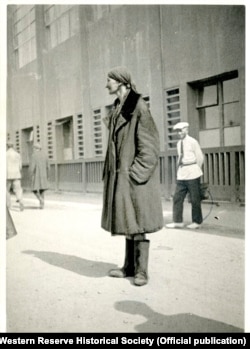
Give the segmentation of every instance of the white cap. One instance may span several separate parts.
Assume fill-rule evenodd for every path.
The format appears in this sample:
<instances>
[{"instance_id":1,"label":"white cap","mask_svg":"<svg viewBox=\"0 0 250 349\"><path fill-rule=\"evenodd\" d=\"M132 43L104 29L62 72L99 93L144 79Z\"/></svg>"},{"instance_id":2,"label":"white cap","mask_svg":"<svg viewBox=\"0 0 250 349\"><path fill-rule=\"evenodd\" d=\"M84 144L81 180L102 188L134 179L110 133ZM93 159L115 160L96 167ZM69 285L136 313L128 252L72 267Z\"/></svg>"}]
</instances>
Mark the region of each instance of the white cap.
<instances>
[{"instance_id":1,"label":"white cap","mask_svg":"<svg viewBox=\"0 0 250 349\"><path fill-rule=\"evenodd\" d=\"M178 129L181 130L186 127L189 127L189 123L187 122L181 122L177 123L176 125L174 125L173 129L176 130Z\"/></svg>"}]
</instances>

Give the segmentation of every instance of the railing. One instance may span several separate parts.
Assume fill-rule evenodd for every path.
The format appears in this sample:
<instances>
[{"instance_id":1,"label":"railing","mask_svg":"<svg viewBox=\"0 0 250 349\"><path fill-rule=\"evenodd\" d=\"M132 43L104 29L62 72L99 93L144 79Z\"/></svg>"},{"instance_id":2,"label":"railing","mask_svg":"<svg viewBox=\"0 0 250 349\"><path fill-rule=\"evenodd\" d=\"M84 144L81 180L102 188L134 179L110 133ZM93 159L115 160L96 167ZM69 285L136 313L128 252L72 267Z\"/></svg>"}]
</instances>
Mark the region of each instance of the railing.
<instances>
[{"instance_id":1,"label":"railing","mask_svg":"<svg viewBox=\"0 0 250 349\"><path fill-rule=\"evenodd\" d=\"M94 159L85 161L86 177L86 191L89 192L101 192L102 190L102 178L104 159L102 158L98 159L94 158Z\"/></svg>"},{"instance_id":2,"label":"railing","mask_svg":"<svg viewBox=\"0 0 250 349\"><path fill-rule=\"evenodd\" d=\"M49 189L59 191L74 191L76 192L81 191L85 191L85 165L84 161L73 161L65 163L58 163L60 164L52 163L50 164L49 179ZM23 166L22 173L22 185L24 189L30 189L31 182L27 164Z\"/></svg>"},{"instance_id":3,"label":"railing","mask_svg":"<svg viewBox=\"0 0 250 349\"><path fill-rule=\"evenodd\" d=\"M245 153L243 147L232 147L230 148L221 148L207 149L203 150L205 158L204 161L204 173L202 181L209 183L209 188L215 200L227 200L231 201L244 200L245 188ZM51 162L49 182L51 190L62 191L89 192L102 192L103 185L102 182L102 175L104 158L95 158L78 161L73 161L57 164ZM159 172L162 194L167 198L173 195L176 181L176 172L177 154L173 152L165 157L163 152L160 156L159 161ZM27 165L24 165L23 170L22 186L26 189L30 189L30 182Z\"/></svg>"},{"instance_id":4,"label":"railing","mask_svg":"<svg viewBox=\"0 0 250 349\"><path fill-rule=\"evenodd\" d=\"M211 149L203 151L205 155L204 164L204 182L208 182L215 199L220 199L234 201L244 201L245 185L245 152L243 147L234 147L230 148Z\"/></svg>"}]
</instances>

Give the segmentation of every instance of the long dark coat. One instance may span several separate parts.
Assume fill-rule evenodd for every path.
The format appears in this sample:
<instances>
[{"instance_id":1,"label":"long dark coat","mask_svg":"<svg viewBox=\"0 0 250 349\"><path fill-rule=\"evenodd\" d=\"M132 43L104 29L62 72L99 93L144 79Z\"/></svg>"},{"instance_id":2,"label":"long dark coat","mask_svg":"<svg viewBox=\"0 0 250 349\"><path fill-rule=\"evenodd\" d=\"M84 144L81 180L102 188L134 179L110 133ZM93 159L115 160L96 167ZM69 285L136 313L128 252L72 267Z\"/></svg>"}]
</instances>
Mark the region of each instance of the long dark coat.
<instances>
[{"instance_id":1,"label":"long dark coat","mask_svg":"<svg viewBox=\"0 0 250 349\"><path fill-rule=\"evenodd\" d=\"M49 164L48 160L45 154L41 151L34 151L32 155L30 164L29 169L31 177L31 190L34 191L40 190L44 190L48 189L48 182Z\"/></svg>"},{"instance_id":2,"label":"long dark coat","mask_svg":"<svg viewBox=\"0 0 250 349\"><path fill-rule=\"evenodd\" d=\"M159 173L157 168L159 159L159 136L155 123L145 102L140 95L131 90L122 107L121 112L117 114L117 104L118 100L115 101L115 108L109 119L109 139L107 152L104 166L103 179L104 183L103 202L102 220L101 224L102 228L114 234L127 235L125 236L143 233L151 233L160 230L163 226L163 215L159 184Z\"/></svg>"}]
</instances>

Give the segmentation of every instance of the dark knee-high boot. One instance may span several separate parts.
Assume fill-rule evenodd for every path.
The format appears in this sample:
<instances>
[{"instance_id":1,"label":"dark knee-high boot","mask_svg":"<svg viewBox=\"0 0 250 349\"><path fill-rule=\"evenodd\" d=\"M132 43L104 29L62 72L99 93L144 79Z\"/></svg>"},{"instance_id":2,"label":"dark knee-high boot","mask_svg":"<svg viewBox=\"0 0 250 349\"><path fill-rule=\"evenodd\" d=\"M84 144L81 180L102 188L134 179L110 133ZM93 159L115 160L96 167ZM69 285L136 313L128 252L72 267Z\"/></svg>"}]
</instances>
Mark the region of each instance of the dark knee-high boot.
<instances>
[{"instance_id":1,"label":"dark knee-high boot","mask_svg":"<svg viewBox=\"0 0 250 349\"><path fill-rule=\"evenodd\" d=\"M132 276L134 276L134 240L126 239L125 240L125 258L123 267L118 269L111 269L109 272L109 276L114 277L122 278Z\"/></svg>"},{"instance_id":2,"label":"dark knee-high boot","mask_svg":"<svg viewBox=\"0 0 250 349\"><path fill-rule=\"evenodd\" d=\"M134 284L137 286L142 286L148 283L148 268L149 248L149 244L150 244L149 240L144 240L142 241L134 241L134 259L135 271Z\"/></svg>"}]
</instances>

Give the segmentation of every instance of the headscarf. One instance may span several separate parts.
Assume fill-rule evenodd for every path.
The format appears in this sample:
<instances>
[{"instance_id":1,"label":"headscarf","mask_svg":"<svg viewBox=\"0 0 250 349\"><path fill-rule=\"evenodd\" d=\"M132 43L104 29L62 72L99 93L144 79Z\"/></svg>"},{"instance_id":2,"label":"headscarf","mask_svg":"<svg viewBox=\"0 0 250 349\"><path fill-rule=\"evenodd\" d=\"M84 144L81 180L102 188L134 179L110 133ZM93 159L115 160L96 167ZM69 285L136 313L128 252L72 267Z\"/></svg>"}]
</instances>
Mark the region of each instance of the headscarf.
<instances>
[{"instance_id":1,"label":"headscarf","mask_svg":"<svg viewBox=\"0 0 250 349\"><path fill-rule=\"evenodd\" d=\"M108 74L108 77L122 83L123 84L132 89L136 92L136 87L134 83L132 81L131 75L127 68L122 66L117 66L110 70Z\"/></svg>"},{"instance_id":2,"label":"headscarf","mask_svg":"<svg viewBox=\"0 0 250 349\"><path fill-rule=\"evenodd\" d=\"M42 148L40 143L38 141L36 144L35 142L33 146L36 150L37 149L41 150Z\"/></svg>"}]
</instances>

